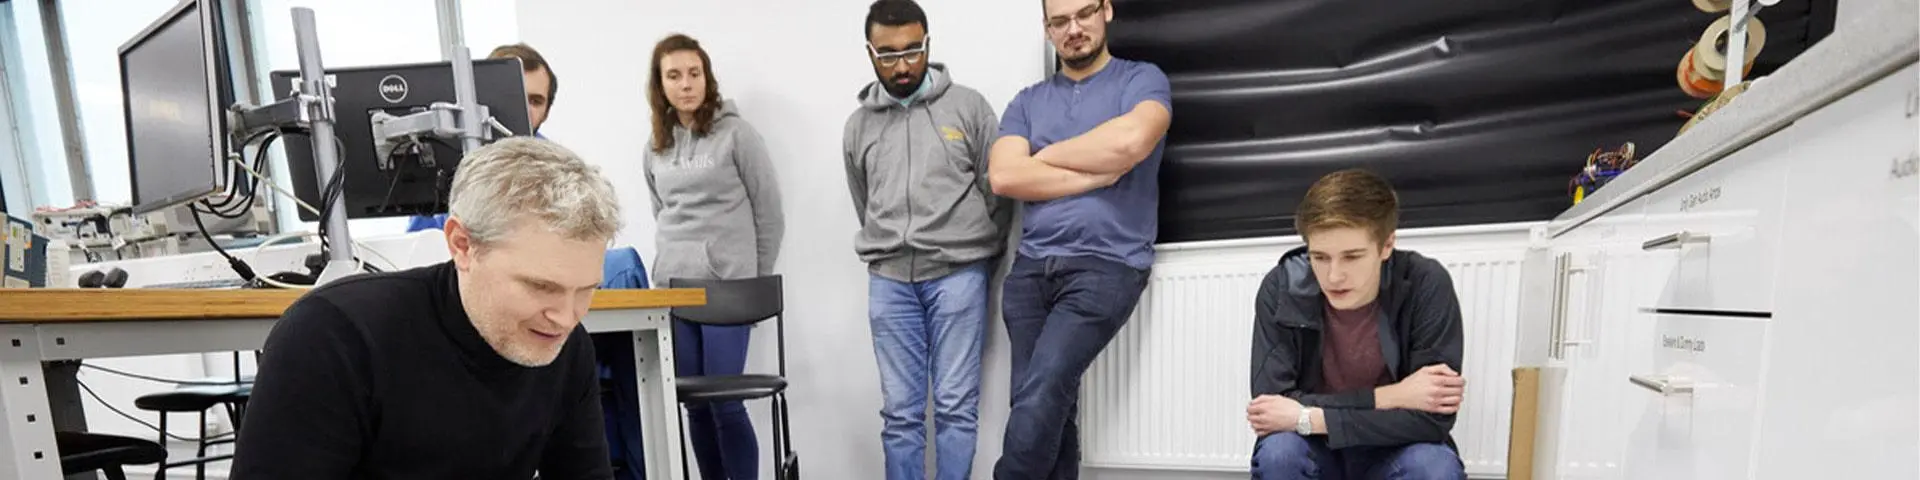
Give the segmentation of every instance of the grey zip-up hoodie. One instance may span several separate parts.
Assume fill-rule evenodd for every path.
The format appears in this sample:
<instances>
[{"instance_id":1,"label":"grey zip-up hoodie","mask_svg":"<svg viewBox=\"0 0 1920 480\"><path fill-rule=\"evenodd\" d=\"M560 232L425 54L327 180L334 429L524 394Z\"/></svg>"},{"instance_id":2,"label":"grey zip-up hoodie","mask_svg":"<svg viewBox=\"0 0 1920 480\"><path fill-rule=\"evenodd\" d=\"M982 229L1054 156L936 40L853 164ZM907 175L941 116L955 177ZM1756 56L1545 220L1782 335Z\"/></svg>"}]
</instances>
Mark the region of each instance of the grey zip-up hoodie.
<instances>
[{"instance_id":1,"label":"grey zip-up hoodie","mask_svg":"<svg viewBox=\"0 0 1920 480\"><path fill-rule=\"evenodd\" d=\"M951 83L943 64L929 64L924 91L907 106L888 94L878 82L869 83L859 94L860 105L846 122L843 146L849 188L861 227L855 239L856 254L880 277L911 283L941 277L969 264L998 256L1002 252L1013 205L1008 199L994 195L987 181L987 157L999 127L992 107L978 91Z\"/></svg>"},{"instance_id":2,"label":"grey zip-up hoodie","mask_svg":"<svg viewBox=\"0 0 1920 480\"><path fill-rule=\"evenodd\" d=\"M656 246L658 252L651 269L656 284L664 285L669 278L734 279L770 275L780 250L784 231L783 213L774 167L762 138L737 112L730 101L719 110L709 133L698 137L683 126L674 126L675 146L663 152L653 152L650 142L642 165L652 198L657 225Z\"/></svg>"}]
</instances>

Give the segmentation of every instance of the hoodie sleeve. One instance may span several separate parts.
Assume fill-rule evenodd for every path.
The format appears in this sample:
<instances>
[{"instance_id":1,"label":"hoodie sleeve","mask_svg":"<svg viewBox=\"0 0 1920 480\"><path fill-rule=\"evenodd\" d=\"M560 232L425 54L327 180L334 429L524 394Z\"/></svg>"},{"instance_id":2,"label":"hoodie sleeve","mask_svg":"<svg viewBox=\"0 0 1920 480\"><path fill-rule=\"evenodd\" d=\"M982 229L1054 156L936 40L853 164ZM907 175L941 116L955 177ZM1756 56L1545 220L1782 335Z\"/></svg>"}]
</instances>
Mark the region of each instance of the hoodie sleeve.
<instances>
[{"instance_id":1,"label":"hoodie sleeve","mask_svg":"<svg viewBox=\"0 0 1920 480\"><path fill-rule=\"evenodd\" d=\"M1014 206L1010 198L995 195L989 180L989 159L993 144L997 139L1000 125L992 106L984 97L975 96L976 102L972 109L974 113L971 128L968 134L976 151L974 153L975 170L977 177L977 186L988 205L987 210L1000 235L1004 236L1009 229Z\"/></svg>"},{"instance_id":2,"label":"hoodie sleeve","mask_svg":"<svg viewBox=\"0 0 1920 480\"><path fill-rule=\"evenodd\" d=\"M745 187L755 224L758 263L757 274L762 276L771 275L779 253L784 235L784 220L782 203L775 170L763 140L748 123L741 121L735 131L735 145L732 155Z\"/></svg>"},{"instance_id":3,"label":"hoodie sleeve","mask_svg":"<svg viewBox=\"0 0 1920 480\"><path fill-rule=\"evenodd\" d=\"M1463 371L1463 349L1462 314L1450 276L1438 263L1428 260L1411 279L1413 286L1411 312L1412 330L1407 348L1411 365L1422 366L1443 363L1456 371ZM1329 447L1335 449L1353 446L1389 446L1416 443L1441 443L1448 440L1456 418L1456 414L1437 414L1414 410L1341 410L1329 409L1324 413L1328 424Z\"/></svg>"},{"instance_id":4,"label":"hoodie sleeve","mask_svg":"<svg viewBox=\"0 0 1920 480\"><path fill-rule=\"evenodd\" d=\"M863 227L865 226L869 187L863 160L857 152L861 138L861 116L857 110L849 119L845 127L843 137L843 155L847 179L847 185L852 201L857 222Z\"/></svg>"},{"instance_id":5,"label":"hoodie sleeve","mask_svg":"<svg viewBox=\"0 0 1920 480\"><path fill-rule=\"evenodd\" d=\"M657 219L663 207L663 203L657 187L655 185L655 178L653 170L654 158L651 141L645 147L642 159L642 165L643 173L647 186L648 192L650 196L653 216Z\"/></svg>"}]
</instances>

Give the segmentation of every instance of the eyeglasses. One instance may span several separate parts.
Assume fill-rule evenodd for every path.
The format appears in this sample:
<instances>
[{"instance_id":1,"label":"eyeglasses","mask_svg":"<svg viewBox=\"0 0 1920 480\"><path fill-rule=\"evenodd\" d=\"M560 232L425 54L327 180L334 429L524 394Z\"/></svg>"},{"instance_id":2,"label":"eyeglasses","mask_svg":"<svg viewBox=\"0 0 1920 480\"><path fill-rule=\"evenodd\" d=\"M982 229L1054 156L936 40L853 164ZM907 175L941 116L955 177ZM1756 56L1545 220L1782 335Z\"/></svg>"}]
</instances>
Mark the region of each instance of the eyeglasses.
<instances>
[{"instance_id":1,"label":"eyeglasses","mask_svg":"<svg viewBox=\"0 0 1920 480\"><path fill-rule=\"evenodd\" d=\"M894 66L904 59L909 65L917 64L924 60L926 52L930 43L930 35L923 38L919 47L902 51L881 53L871 44L867 45L870 53L881 66L886 67Z\"/></svg>"},{"instance_id":2,"label":"eyeglasses","mask_svg":"<svg viewBox=\"0 0 1920 480\"><path fill-rule=\"evenodd\" d=\"M1058 16L1047 18L1045 25L1048 30L1054 32L1060 32L1067 29L1069 22L1078 23L1084 28L1089 25L1089 21L1100 14L1105 9L1106 0L1102 0L1097 3L1082 9L1071 16Z\"/></svg>"}]
</instances>

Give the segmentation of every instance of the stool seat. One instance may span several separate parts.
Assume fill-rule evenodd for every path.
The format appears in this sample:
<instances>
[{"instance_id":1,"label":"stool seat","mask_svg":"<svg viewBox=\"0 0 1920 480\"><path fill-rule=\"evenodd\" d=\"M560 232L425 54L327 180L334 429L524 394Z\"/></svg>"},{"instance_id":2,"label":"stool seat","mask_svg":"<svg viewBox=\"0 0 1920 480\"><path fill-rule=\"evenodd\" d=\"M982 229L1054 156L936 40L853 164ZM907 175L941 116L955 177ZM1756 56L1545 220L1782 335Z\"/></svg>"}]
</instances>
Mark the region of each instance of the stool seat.
<instances>
[{"instance_id":1,"label":"stool seat","mask_svg":"<svg viewBox=\"0 0 1920 480\"><path fill-rule=\"evenodd\" d=\"M55 432L56 441L60 454L60 462L63 473L83 473L126 465L143 465L160 463L167 458L167 450L156 442L135 438L83 432Z\"/></svg>"},{"instance_id":2,"label":"stool seat","mask_svg":"<svg viewBox=\"0 0 1920 480\"><path fill-rule=\"evenodd\" d=\"M683 403L700 403L721 402L765 398L784 391L787 386L787 380L777 375L753 374L729 375L686 377L678 378L677 389L678 399Z\"/></svg>"},{"instance_id":3,"label":"stool seat","mask_svg":"<svg viewBox=\"0 0 1920 480\"><path fill-rule=\"evenodd\" d=\"M222 404L240 402L245 402L250 396L252 385L248 383L231 385L198 385L181 387L174 390L149 394L136 398L135 406L143 410L165 412L196 412L206 410Z\"/></svg>"}]
</instances>

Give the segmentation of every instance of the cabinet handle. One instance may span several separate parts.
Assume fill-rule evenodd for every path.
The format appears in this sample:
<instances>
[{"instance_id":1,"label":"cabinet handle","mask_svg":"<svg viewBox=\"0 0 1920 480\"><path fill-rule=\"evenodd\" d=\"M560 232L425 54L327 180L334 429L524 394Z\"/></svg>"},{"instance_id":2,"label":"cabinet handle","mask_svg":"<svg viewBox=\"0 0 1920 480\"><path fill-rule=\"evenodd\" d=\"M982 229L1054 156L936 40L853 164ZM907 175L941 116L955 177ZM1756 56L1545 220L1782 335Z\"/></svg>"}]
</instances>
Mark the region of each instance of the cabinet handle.
<instances>
[{"instance_id":1,"label":"cabinet handle","mask_svg":"<svg viewBox=\"0 0 1920 480\"><path fill-rule=\"evenodd\" d=\"M1689 394L1693 393L1693 387L1689 384L1679 382L1667 376L1648 376L1634 375L1629 377L1629 381L1633 384L1662 395Z\"/></svg>"},{"instance_id":2,"label":"cabinet handle","mask_svg":"<svg viewBox=\"0 0 1920 480\"><path fill-rule=\"evenodd\" d=\"M1552 311L1550 313L1550 333L1549 356L1554 359L1564 359L1565 319L1566 296L1568 288L1567 283L1567 277L1570 265L1570 254L1562 253L1555 257L1555 271L1553 281Z\"/></svg>"},{"instance_id":3,"label":"cabinet handle","mask_svg":"<svg viewBox=\"0 0 1920 480\"><path fill-rule=\"evenodd\" d=\"M1686 244L1701 244L1708 243L1710 236L1702 233L1682 231L1648 240L1642 243L1642 249L1647 251L1670 248L1677 248Z\"/></svg>"}]
</instances>

